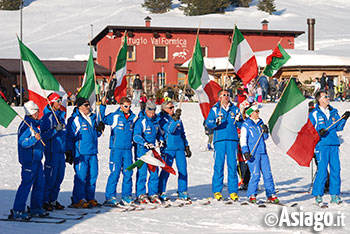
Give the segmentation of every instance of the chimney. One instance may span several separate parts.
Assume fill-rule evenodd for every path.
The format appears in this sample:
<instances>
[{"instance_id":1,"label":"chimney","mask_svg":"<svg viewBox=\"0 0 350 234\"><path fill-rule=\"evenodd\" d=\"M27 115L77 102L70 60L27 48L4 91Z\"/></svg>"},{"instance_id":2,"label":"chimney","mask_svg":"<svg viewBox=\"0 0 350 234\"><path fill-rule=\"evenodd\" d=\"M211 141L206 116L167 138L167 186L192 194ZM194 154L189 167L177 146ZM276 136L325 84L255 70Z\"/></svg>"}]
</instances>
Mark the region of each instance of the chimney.
<instances>
[{"instance_id":1,"label":"chimney","mask_svg":"<svg viewBox=\"0 0 350 234\"><path fill-rule=\"evenodd\" d=\"M150 27L151 25L151 20L152 18L148 16L145 18L144 17L145 23L145 27Z\"/></svg>"},{"instance_id":2,"label":"chimney","mask_svg":"<svg viewBox=\"0 0 350 234\"><path fill-rule=\"evenodd\" d=\"M265 19L261 22L262 26L262 30L268 30L268 24L269 22Z\"/></svg>"},{"instance_id":3,"label":"chimney","mask_svg":"<svg viewBox=\"0 0 350 234\"><path fill-rule=\"evenodd\" d=\"M313 18L309 18L307 19L308 29L308 50L309 50L313 51L314 49L314 45L315 37L314 33L315 33L314 27L315 23L315 19Z\"/></svg>"}]
</instances>

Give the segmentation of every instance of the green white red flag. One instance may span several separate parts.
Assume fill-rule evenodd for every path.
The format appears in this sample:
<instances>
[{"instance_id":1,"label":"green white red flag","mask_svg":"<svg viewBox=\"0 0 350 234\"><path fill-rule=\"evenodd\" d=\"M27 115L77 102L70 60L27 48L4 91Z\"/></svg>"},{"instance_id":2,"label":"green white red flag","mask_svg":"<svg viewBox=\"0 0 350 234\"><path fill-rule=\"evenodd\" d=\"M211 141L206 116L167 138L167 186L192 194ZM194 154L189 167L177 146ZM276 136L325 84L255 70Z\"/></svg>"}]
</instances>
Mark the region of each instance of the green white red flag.
<instances>
[{"instance_id":1,"label":"green white red flag","mask_svg":"<svg viewBox=\"0 0 350 234\"><path fill-rule=\"evenodd\" d=\"M117 59L116 68L115 78L117 79L117 83L116 87L114 91L114 95L117 102L119 103L121 98L124 96L126 96L127 86L126 74L127 70L127 38L126 33L125 33L123 46L120 48Z\"/></svg>"},{"instance_id":2,"label":"green white red flag","mask_svg":"<svg viewBox=\"0 0 350 234\"><path fill-rule=\"evenodd\" d=\"M235 72L241 79L244 85L248 83L253 79L258 76L258 70L256 58L249 44L242 34L239 30L237 26L235 26L234 34L229 55L229 62L233 65Z\"/></svg>"},{"instance_id":3,"label":"green white red flag","mask_svg":"<svg viewBox=\"0 0 350 234\"><path fill-rule=\"evenodd\" d=\"M274 49L273 53L266 58L266 67L263 72L266 76L271 77L290 59L290 55L286 52L280 44L278 44L278 46Z\"/></svg>"},{"instance_id":4,"label":"green white red flag","mask_svg":"<svg viewBox=\"0 0 350 234\"><path fill-rule=\"evenodd\" d=\"M206 119L212 106L218 101L218 92L222 89L216 82L209 79L208 73L204 63L202 52L198 36L197 35L195 49L191 59L190 64L188 75L188 81L190 86L195 92L197 94L198 100L203 117Z\"/></svg>"},{"instance_id":5,"label":"green white red flag","mask_svg":"<svg viewBox=\"0 0 350 234\"><path fill-rule=\"evenodd\" d=\"M302 94L295 83L294 79L291 79L284 91L269 121L269 126L273 142L287 154L293 158L299 165L309 167L309 166L314 154L314 150L316 145L319 140L319 135L314 127L308 117L309 113L309 107L308 105L309 101Z\"/></svg>"},{"instance_id":6,"label":"green white red flag","mask_svg":"<svg viewBox=\"0 0 350 234\"><path fill-rule=\"evenodd\" d=\"M22 59L27 83L29 99L33 101L38 105L39 109L39 116L41 117L43 114L43 110L48 103L46 97L52 93L56 93L62 97L62 103L61 107L63 111L66 111L67 93L45 66L33 52L21 42L18 37L20 52Z\"/></svg>"},{"instance_id":7,"label":"green white red flag","mask_svg":"<svg viewBox=\"0 0 350 234\"><path fill-rule=\"evenodd\" d=\"M93 55L92 48L90 48L90 53L86 68L82 85L82 87L77 95L77 97L82 97L88 99L90 103L90 107L92 108L92 112L96 113L96 92L95 73L94 68Z\"/></svg>"},{"instance_id":8,"label":"green white red flag","mask_svg":"<svg viewBox=\"0 0 350 234\"><path fill-rule=\"evenodd\" d=\"M3 100L0 96L0 125L6 128L8 127L8 126L13 120L17 115L17 113Z\"/></svg>"}]
</instances>

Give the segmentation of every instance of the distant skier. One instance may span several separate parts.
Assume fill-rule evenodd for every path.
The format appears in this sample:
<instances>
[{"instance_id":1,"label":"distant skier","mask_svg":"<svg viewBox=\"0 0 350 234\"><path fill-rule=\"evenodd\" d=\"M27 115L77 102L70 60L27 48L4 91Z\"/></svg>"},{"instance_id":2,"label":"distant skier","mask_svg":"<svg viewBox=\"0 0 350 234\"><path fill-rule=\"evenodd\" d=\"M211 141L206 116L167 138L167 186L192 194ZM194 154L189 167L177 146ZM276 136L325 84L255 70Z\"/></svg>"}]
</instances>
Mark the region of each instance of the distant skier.
<instances>
[{"instance_id":1,"label":"distant skier","mask_svg":"<svg viewBox=\"0 0 350 234\"><path fill-rule=\"evenodd\" d=\"M215 161L214 168L214 172L212 180L212 191L214 194L214 198L221 201L223 198L221 193L223 188L225 158L227 159L228 175L228 191L231 199L235 201L238 200L238 188L237 165L237 150L239 137L238 136L237 129L241 124L241 117L239 109L234 104L230 102L230 93L226 90L221 90L218 94L219 98L219 102L214 105L210 111L206 121L206 126L209 128L214 129L214 155Z\"/></svg>"},{"instance_id":2,"label":"distant skier","mask_svg":"<svg viewBox=\"0 0 350 234\"><path fill-rule=\"evenodd\" d=\"M29 101L24 104L25 116L24 120L32 127L30 128L23 120L18 129L18 155L21 166L21 183L17 191L13 207L9 219L29 220L32 216L47 216L48 214L42 207L44 183L45 183L44 178L42 162L41 161L43 156L44 146L40 140L41 138L39 127L39 108L33 101ZM31 189L30 215L26 210L26 202Z\"/></svg>"},{"instance_id":3,"label":"distant skier","mask_svg":"<svg viewBox=\"0 0 350 234\"><path fill-rule=\"evenodd\" d=\"M342 116L341 121L337 110L329 105L330 102L328 94L323 89L322 91L317 92L315 98L317 103L315 109L309 114L309 118L312 124L314 125L320 136L320 139L315 148L315 152L318 166L316 176L313 187L312 195L314 195L316 203L322 203L322 197L324 194L325 185L327 178L327 169L329 164L330 171L329 188L329 193L331 196L331 203L335 203L338 204L342 202L340 196L340 187L341 183L340 172L339 147L340 143L336 131L342 131L346 122L350 115L350 111L346 111Z\"/></svg>"},{"instance_id":4,"label":"distant skier","mask_svg":"<svg viewBox=\"0 0 350 234\"><path fill-rule=\"evenodd\" d=\"M275 194L275 188L270 166L269 158L267 154L266 148L265 141L268 137L268 126L263 123L262 119L259 118L259 111L257 105L253 105L247 108L246 113L248 117L242 125L241 130L240 142L242 149L243 154L246 160L248 160L248 164L250 172L250 179L247 192L247 195L250 203L256 203L256 196L258 192L258 186L260 179L260 174L263 174L264 183L266 195L268 199L268 202L275 203L279 203L279 200Z\"/></svg>"}]
</instances>

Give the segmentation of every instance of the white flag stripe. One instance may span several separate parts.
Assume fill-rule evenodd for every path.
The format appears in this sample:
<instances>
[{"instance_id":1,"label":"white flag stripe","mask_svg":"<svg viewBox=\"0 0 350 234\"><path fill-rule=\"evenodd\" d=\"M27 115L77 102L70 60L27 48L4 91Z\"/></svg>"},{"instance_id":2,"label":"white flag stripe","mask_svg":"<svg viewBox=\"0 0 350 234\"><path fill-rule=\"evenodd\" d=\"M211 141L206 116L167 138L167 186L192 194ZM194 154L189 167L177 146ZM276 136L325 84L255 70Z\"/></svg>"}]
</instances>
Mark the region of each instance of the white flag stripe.
<instances>
[{"instance_id":1,"label":"white flag stripe","mask_svg":"<svg viewBox=\"0 0 350 234\"><path fill-rule=\"evenodd\" d=\"M254 54L248 43L245 38L238 46L237 49L237 55L235 61L234 67L235 71L238 71L250 58L254 56Z\"/></svg>"}]
</instances>

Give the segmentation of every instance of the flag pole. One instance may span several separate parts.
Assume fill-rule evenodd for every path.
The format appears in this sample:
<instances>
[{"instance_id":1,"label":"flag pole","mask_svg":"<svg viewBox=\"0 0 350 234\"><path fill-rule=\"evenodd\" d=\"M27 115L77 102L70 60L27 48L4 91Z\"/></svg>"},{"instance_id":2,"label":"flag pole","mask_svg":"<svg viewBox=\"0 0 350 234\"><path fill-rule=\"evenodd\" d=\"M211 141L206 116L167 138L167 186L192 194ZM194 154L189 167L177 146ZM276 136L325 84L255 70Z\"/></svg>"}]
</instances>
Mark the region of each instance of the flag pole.
<instances>
[{"instance_id":1,"label":"flag pole","mask_svg":"<svg viewBox=\"0 0 350 234\"><path fill-rule=\"evenodd\" d=\"M324 130L327 130L333 126L335 124L344 118L346 116L342 116L342 117L338 119L338 120L334 122L329 126Z\"/></svg>"},{"instance_id":2,"label":"flag pole","mask_svg":"<svg viewBox=\"0 0 350 234\"><path fill-rule=\"evenodd\" d=\"M195 50L196 44L200 29L201 22L200 22L198 27L195 41L192 54L191 60L188 67L190 70L191 64L192 66L193 55ZM182 95L180 100L179 109L181 109L182 104L184 97L185 93L185 89L187 85L188 81L188 74L187 74L185 79L183 91L183 95Z\"/></svg>"},{"instance_id":3,"label":"flag pole","mask_svg":"<svg viewBox=\"0 0 350 234\"><path fill-rule=\"evenodd\" d=\"M235 23L233 31L231 38L232 42L231 40L230 49L228 51L228 60L229 60L230 54L232 48L232 44L233 42L234 36L236 25ZM226 70L224 80L224 90L226 87L226 79L228 75L228 70L229 62L230 61L225 61L227 62L226 66Z\"/></svg>"},{"instance_id":4,"label":"flag pole","mask_svg":"<svg viewBox=\"0 0 350 234\"><path fill-rule=\"evenodd\" d=\"M41 89L44 94L46 100L51 109L52 112L58 124L59 123L61 122L59 121L55 112L55 110L54 112L51 104L49 101L45 91L44 90L39 83Z\"/></svg>"},{"instance_id":5,"label":"flag pole","mask_svg":"<svg viewBox=\"0 0 350 234\"><path fill-rule=\"evenodd\" d=\"M26 122L25 119L16 112L17 116L19 116L24 123L29 126L32 131L36 134L38 133L33 129L31 125ZM43 142L41 138L40 139L40 140L44 147L46 147L45 143Z\"/></svg>"}]
</instances>

